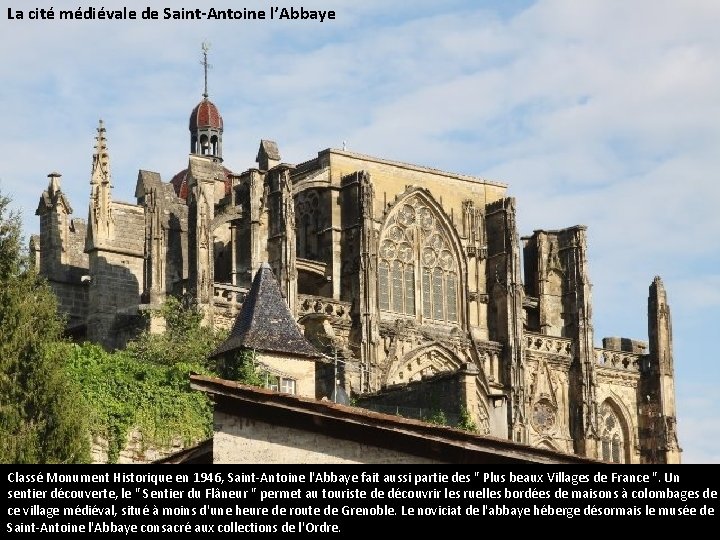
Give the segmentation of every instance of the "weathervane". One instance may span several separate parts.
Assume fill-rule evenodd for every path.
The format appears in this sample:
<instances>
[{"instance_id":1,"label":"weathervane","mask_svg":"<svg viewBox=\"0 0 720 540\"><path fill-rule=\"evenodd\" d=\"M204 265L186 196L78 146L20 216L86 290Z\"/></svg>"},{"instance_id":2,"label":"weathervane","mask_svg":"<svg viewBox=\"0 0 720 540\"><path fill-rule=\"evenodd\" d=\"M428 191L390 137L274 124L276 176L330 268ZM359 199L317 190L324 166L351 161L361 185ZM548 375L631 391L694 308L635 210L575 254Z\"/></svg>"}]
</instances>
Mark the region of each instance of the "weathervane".
<instances>
[{"instance_id":1,"label":"weathervane","mask_svg":"<svg viewBox=\"0 0 720 540\"><path fill-rule=\"evenodd\" d=\"M204 91L203 95L206 100L208 97L208 84L207 80L208 76L208 70L212 68L212 67L208 62L207 56L210 49L210 42L204 41L201 46L203 53L203 59L201 63L204 67Z\"/></svg>"}]
</instances>

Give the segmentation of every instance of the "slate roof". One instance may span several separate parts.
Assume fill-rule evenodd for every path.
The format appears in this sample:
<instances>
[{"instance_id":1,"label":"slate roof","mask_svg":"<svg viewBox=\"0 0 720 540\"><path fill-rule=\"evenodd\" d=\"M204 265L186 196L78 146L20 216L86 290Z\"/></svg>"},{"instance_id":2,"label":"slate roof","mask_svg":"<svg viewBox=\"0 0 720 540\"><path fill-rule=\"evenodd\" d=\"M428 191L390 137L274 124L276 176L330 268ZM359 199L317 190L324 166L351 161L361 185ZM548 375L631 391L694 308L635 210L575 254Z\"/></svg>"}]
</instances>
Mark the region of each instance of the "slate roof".
<instances>
[{"instance_id":1,"label":"slate roof","mask_svg":"<svg viewBox=\"0 0 720 540\"><path fill-rule=\"evenodd\" d=\"M271 352L306 358L322 358L321 353L305 339L300 330L281 294L279 288L269 264L265 262L258 271L248 294L237 317L229 337L211 354L211 358L239 349L253 349L259 352Z\"/></svg>"},{"instance_id":2,"label":"slate roof","mask_svg":"<svg viewBox=\"0 0 720 540\"><path fill-rule=\"evenodd\" d=\"M267 140L262 139L260 145L256 161L259 161L264 153L267 158L273 160L281 160L281 158L277 144L275 141Z\"/></svg>"},{"instance_id":3,"label":"slate roof","mask_svg":"<svg viewBox=\"0 0 720 540\"><path fill-rule=\"evenodd\" d=\"M159 173L145 170L139 170L135 193L135 197L138 198L143 197L146 193L150 192L153 187L163 185Z\"/></svg>"}]
</instances>

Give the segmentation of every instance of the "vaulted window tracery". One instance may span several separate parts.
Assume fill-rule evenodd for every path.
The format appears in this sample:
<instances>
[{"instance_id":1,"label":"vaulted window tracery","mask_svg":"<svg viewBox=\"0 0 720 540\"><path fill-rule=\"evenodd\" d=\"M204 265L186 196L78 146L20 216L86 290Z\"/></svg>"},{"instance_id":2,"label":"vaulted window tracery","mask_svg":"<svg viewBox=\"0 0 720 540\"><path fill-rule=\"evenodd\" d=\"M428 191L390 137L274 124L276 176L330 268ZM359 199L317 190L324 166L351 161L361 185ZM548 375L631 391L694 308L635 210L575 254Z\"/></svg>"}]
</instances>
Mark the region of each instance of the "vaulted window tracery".
<instances>
[{"instance_id":1,"label":"vaulted window tracery","mask_svg":"<svg viewBox=\"0 0 720 540\"><path fill-rule=\"evenodd\" d=\"M605 400L600 409L600 418L599 429L601 436L601 451L603 460L615 463L621 463L625 462L625 447L626 443L622 427L622 423L620 419L609 402Z\"/></svg>"},{"instance_id":2,"label":"vaulted window tracery","mask_svg":"<svg viewBox=\"0 0 720 540\"><path fill-rule=\"evenodd\" d=\"M402 204L390 218L381 236L379 252L378 279L378 303L381 311L409 316L428 322L458 323L459 265L452 251L449 233L434 211L421 197L414 196Z\"/></svg>"}]
</instances>

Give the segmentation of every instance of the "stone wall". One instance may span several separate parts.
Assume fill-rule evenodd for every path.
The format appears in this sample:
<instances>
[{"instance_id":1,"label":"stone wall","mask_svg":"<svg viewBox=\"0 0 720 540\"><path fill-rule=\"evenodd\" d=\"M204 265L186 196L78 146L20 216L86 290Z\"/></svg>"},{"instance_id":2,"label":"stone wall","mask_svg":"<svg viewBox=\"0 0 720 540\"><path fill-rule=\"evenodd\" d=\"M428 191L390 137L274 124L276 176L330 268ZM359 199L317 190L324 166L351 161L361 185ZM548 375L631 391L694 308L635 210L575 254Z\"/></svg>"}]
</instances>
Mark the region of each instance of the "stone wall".
<instances>
[{"instance_id":1,"label":"stone wall","mask_svg":"<svg viewBox=\"0 0 720 540\"><path fill-rule=\"evenodd\" d=\"M145 227L143 207L123 202L112 202L115 225L114 234L110 246L115 251L134 254L142 256L144 252L144 241L143 232ZM142 272L137 276L142 280Z\"/></svg>"},{"instance_id":2,"label":"stone wall","mask_svg":"<svg viewBox=\"0 0 720 540\"><path fill-rule=\"evenodd\" d=\"M571 412L577 405L569 394L570 366L572 361L570 340L537 335L526 333L527 343L525 365L525 386L528 391L529 408L528 425L528 443L533 446L548 448L573 453L573 440L571 435L570 416Z\"/></svg>"},{"instance_id":3,"label":"stone wall","mask_svg":"<svg viewBox=\"0 0 720 540\"><path fill-rule=\"evenodd\" d=\"M71 283L48 280L50 286L58 300L58 311L67 317L67 329L71 330L76 327L85 323L88 310L88 284L79 283L79 278L77 283Z\"/></svg>"},{"instance_id":4,"label":"stone wall","mask_svg":"<svg viewBox=\"0 0 720 540\"><path fill-rule=\"evenodd\" d=\"M312 398L316 398L316 382L315 378L316 370L316 363L314 359L310 359L304 360L297 357L290 357L278 354L266 353L257 353L255 357L255 361L261 371L265 368L272 374L282 378L287 378L295 380L295 394Z\"/></svg>"},{"instance_id":5,"label":"stone wall","mask_svg":"<svg viewBox=\"0 0 720 540\"><path fill-rule=\"evenodd\" d=\"M319 159L321 166L327 163L331 168L333 179L361 170L368 171L375 186L375 216L382 216L385 210L385 205L393 200L396 195L403 192L409 184L428 189L439 194L438 198L447 214L461 219L463 202L469 199L483 205L502 198L506 191L506 185L473 176L451 173L427 167L391 161L365 155L335 150L321 152ZM443 186L443 190L438 190L438 186Z\"/></svg>"},{"instance_id":6,"label":"stone wall","mask_svg":"<svg viewBox=\"0 0 720 540\"><path fill-rule=\"evenodd\" d=\"M113 203L113 214L115 222L114 235L90 251L90 266L91 282L89 288L87 330L88 339L94 342L102 343L107 348L121 348L133 333L132 328L139 318L137 313L143 280L144 262L144 236L142 232L145 226L144 211L142 207L125 203Z\"/></svg>"},{"instance_id":7,"label":"stone wall","mask_svg":"<svg viewBox=\"0 0 720 540\"><path fill-rule=\"evenodd\" d=\"M641 459L640 450L639 427L641 420L639 416L639 408L644 403L641 390L642 364L643 356L636 353L611 351L606 349L595 349L597 364L597 375L598 439L596 453L597 457L603 457L603 439L611 439L616 436L620 444L620 460L627 463L639 463ZM608 418L612 416L616 425L609 425Z\"/></svg>"},{"instance_id":8,"label":"stone wall","mask_svg":"<svg viewBox=\"0 0 720 540\"><path fill-rule=\"evenodd\" d=\"M84 250L86 231L85 220L75 219L55 209L41 216L39 243L40 251L40 272L48 281L58 300L58 310L67 317L67 327L72 330L83 324L87 315L88 303L88 294L87 287L81 279L88 274L89 260Z\"/></svg>"},{"instance_id":9,"label":"stone wall","mask_svg":"<svg viewBox=\"0 0 720 540\"><path fill-rule=\"evenodd\" d=\"M322 434L286 427L216 411L214 415L215 429L213 445L213 463L218 464L241 463L286 464L290 463L307 464L346 463L410 464L414 463L429 464L438 462L401 452L377 447L353 441L331 437Z\"/></svg>"},{"instance_id":10,"label":"stone wall","mask_svg":"<svg viewBox=\"0 0 720 540\"><path fill-rule=\"evenodd\" d=\"M442 412L447 420L448 425L456 425L460 418L460 408L466 405L465 371L458 371L453 373L443 373L404 384L396 385L375 393L362 395L357 398L357 405L372 410L388 414L396 414L406 418L427 419Z\"/></svg>"},{"instance_id":11,"label":"stone wall","mask_svg":"<svg viewBox=\"0 0 720 540\"><path fill-rule=\"evenodd\" d=\"M125 318L133 316L139 303L140 287L138 275L142 275L143 259L124 254L105 251L101 252L91 252L92 281L89 288L88 339L110 348L122 347L124 343L119 343L116 335L127 322Z\"/></svg>"}]
</instances>

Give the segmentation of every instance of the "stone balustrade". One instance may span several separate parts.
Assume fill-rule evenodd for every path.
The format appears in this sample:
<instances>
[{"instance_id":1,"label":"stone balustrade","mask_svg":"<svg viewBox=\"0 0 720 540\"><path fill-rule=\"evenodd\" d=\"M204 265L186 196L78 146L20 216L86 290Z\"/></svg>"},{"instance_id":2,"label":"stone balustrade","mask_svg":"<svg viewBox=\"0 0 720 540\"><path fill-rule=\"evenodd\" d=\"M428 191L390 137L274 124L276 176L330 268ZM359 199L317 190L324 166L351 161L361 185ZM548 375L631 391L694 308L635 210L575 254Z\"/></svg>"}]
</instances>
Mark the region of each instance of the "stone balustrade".
<instances>
[{"instance_id":1,"label":"stone balustrade","mask_svg":"<svg viewBox=\"0 0 720 540\"><path fill-rule=\"evenodd\" d=\"M525 332L525 343L527 351L543 353L572 358L572 340L565 338L530 333Z\"/></svg>"},{"instance_id":2,"label":"stone balustrade","mask_svg":"<svg viewBox=\"0 0 720 540\"><path fill-rule=\"evenodd\" d=\"M217 305L222 305L233 306L240 308L248 293L248 289L247 288L225 283L214 283L214 303Z\"/></svg>"},{"instance_id":3,"label":"stone balustrade","mask_svg":"<svg viewBox=\"0 0 720 540\"><path fill-rule=\"evenodd\" d=\"M319 297L310 295L298 294L298 314L301 316L312 314L322 314L332 318L339 319L350 323L350 310L351 306L350 302L340 301L324 297Z\"/></svg>"},{"instance_id":4,"label":"stone balustrade","mask_svg":"<svg viewBox=\"0 0 720 540\"><path fill-rule=\"evenodd\" d=\"M640 372L641 360L643 355L635 353L613 350L599 348L595 348L596 361L598 365L627 371Z\"/></svg>"}]
</instances>

